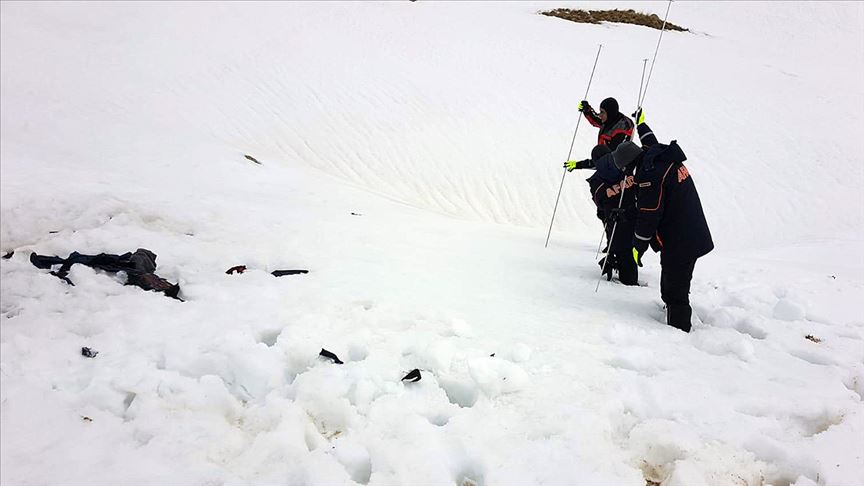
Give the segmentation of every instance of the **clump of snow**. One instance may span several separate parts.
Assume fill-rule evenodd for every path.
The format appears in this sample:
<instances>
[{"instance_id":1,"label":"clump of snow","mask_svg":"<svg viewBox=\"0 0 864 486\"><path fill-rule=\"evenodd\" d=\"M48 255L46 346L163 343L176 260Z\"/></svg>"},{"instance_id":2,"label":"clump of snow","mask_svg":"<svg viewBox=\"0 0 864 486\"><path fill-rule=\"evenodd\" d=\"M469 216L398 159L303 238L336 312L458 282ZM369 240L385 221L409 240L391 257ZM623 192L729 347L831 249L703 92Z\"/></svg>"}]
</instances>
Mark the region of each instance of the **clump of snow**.
<instances>
[{"instance_id":1,"label":"clump of snow","mask_svg":"<svg viewBox=\"0 0 864 486\"><path fill-rule=\"evenodd\" d=\"M528 374L517 365L498 358L489 357L470 360L468 364L470 374L475 383L484 393L488 397L492 398L504 393L511 393L522 389L529 381Z\"/></svg>"},{"instance_id":2,"label":"clump of snow","mask_svg":"<svg viewBox=\"0 0 864 486\"><path fill-rule=\"evenodd\" d=\"M806 315L806 310L804 307L793 301L785 298L778 299L778 301L773 310L773 316L777 319L788 321L792 321L804 319Z\"/></svg>"},{"instance_id":3,"label":"clump of snow","mask_svg":"<svg viewBox=\"0 0 864 486\"><path fill-rule=\"evenodd\" d=\"M474 337L474 333L473 329L465 320L461 319L453 319L451 323L451 330L453 335L461 337L469 338Z\"/></svg>"}]
</instances>

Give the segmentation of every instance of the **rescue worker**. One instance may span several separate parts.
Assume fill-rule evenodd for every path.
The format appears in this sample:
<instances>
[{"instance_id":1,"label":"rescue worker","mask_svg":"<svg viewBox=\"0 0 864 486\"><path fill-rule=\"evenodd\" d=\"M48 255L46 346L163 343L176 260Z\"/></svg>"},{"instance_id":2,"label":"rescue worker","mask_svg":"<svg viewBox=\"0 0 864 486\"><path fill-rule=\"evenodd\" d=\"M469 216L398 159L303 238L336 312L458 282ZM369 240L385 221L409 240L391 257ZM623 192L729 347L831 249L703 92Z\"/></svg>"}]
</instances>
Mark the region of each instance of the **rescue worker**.
<instances>
[{"instance_id":1,"label":"rescue worker","mask_svg":"<svg viewBox=\"0 0 864 486\"><path fill-rule=\"evenodd\" d=\"M635 221L635 200L636 192L632 189L633 179L632 172L625 174L615 166L612 153L607 145L597 145L592 151L591 158L583 161L564 163L568 171L585 168L597 169L587 180L592 199L597 208L597 215L604 223L604 228L608 244L605 251L608 255L598 263L609 281L614 271L618 272L619 281L625 285L638 285L638 268L630 253ZM622 185L624 190L622 199Z\"/></svg>"},{"instance_id":2,"label":"rescue worker","mask_svg":"<svg viewBox=\"0 0 864 486\"><path fill-rule=\"evenodd\" d=\"M595 112L588 102L584 100L579 103L578 108L591 125L600 129L598 136L598 145L604 145L608 146L610 150L615 150L621 142L632 139L634 125L631 119L620 113L618 103L615 99L610 97L603 100L600 105L600 109L599 113Z\"/></svg>"},{"instance_id":3,"label":"rescue worker","mask_svg":"<svg viewBox=\"0 0 864 486\"><path fill-rule=\"evenodd\" d=\"M633 262L642 267L641 259L648 247L660 252L661 264L660 297L666 305L666 320L668 325L690 333L692 311L689 301L689 291L696 260L713 250L714 245L693 179L685 165L686 156L675 140L668 144L652 143L646 144L647 135L656 140L644 120L644 115L637 112L638 132L643 142L644 150L634 150L635 145L630 141L621 143L613 154L616 166L620 169L635 168L634 183L637 189L636 200L637 211L632 246Z\"/></svg>"}]
</instances>

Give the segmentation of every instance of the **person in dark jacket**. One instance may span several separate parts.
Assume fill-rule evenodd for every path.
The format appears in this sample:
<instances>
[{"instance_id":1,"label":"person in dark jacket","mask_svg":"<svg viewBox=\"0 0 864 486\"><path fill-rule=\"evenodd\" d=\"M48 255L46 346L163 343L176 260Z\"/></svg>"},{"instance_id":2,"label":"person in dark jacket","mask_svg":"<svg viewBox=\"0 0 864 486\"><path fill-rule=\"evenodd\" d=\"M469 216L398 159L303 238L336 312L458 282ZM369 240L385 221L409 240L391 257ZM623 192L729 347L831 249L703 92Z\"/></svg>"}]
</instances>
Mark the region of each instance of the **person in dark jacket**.
<instances>
[{"instance_id":1,"label":"person in dark jacket","mask_svg":"<svg viewBox=\"0 0 864 486\"><path fill-rule=\"evenodd\" d=\"M597 216L603 222L607 240L611 242L604 251L607 255L605 265L602 259L600 265L609 281L614 271L618 271L620 283L627 285L638 285L638 266L632 258L632 242L636 219L636 191L633 185L633 171L636 164L630 164L623 172L615 165L614 156L608 145L596 145L592 151L591 158L579 161L568 161L563 166L569 171L576 169L596 169L595 173L587 179L592 198L597 208ZM656 144L656 139L650 129L643 124L638 132L644 148ZM641 151L635 144L628 145L631 156L638 156ZM644 123L644 115L641 110L634 115Z\"/></svg>"},{"instance_id":2,"label":"person in dark jacket","mask_svg":"<svg viewBox=\"0 0 864 486\"><path fill-rule=\"evenodd\" d=\"M690 332L692 310L689 303L690 284L696 260L713 250L714 246L694 182L684 162L687 158L675 140L667 145L654 142L637 153L627 146L633 142L623 142L613 155L620 153L620 157L614 157L618 168L635 167L634 182L637 188L637 211L632 251L633 259L640 267L642 257L649 246L661 253L661 297L667 308L666 323L686 332ZM656 141L644 121L643 117L639 116L638 131L645 144L644 132Z\"/></svg>"},{"instance_id":3,"label":"person in dark jacket","mask_svg":"<svg viewBox=\"0 0 864 486\"><path fill-rule=\"evenodd\" d=\"M621 142L632 139L634 125L632 121L620 112L618 103L615 99L610 97L603 100L600 105L600 109L599 113L595 112L588 102L584 100L579 103L578 108L583 114L591 125L600 129L598 136L598 145L607 145L611 150L615 150Z\"/></svg>"},{"instance_id":4,"label":"person in dark jacket","mask_svg":"<svg viewBox=\"0 0 864 486\"><path fill-rule=\"evenodd\" d=\"M589 191L597 209L597 216L604 224L604 229L607 241L612 241L603 251L608 255L598 263L607 279L611 280L614 271L618 271L620 282L626 285L637 285L638 272L636 264L632 260L629 255L635 217L635 192L625 190L622 197L621 187L630 188L632 184L632 173L626 176L615 166L610 149L605 145L596 145L592 151L591 158L580 161L569 161L563 165L569 171L576 169L593 169L597 171L585 180L589 183Z\"/></svg>"},{"instance_id":5,"label":"person in dark jacket","mask_svg":"<svg viewBox=\"0 0 864 486\"><path fill-rule=\"evenodd\" d=\"M598 216L602 214L607 241L607 253L605 261L601 260L600 265L610 281L613 271L617 270L620 282L625 285L638 285L638 267L629 255L636 217L635 191L631 189L633 182L632 170L630 175L621 171L614 163L612 152L604 145L598 145L592 152L592 157L596 170L587 180L593 201L598 209Z\"/></svg>"}]
</instances>

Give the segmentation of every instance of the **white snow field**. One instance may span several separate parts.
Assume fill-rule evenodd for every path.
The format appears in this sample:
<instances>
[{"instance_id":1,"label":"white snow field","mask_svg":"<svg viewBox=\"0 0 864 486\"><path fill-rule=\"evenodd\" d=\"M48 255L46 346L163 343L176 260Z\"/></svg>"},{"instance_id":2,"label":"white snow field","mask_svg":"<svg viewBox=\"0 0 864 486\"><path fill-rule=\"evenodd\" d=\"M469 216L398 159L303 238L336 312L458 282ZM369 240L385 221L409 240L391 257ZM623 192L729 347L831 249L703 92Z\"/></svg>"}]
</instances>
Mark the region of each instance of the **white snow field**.
<instances>
[{"instance_id":1,"label":"white snow field","mask_svg":"<svg viewBox=\"0 0 864 486\"><path fill-rule=\"evenodd\" d=\"M659 255L648 253L637 289L603 281L598 292L595 254L601 231L581 170L567 175L548 249L544 241L586 84L600 42L604 45L588 97L594 106L613 95L627 114L635 108L643 59L654 55L659 31L627 24L585 25L537 14L543 9L625 7L664 15L668 3L467 2L1 3L2 145L0 234L2 286L0 330L0 481L4 485L531 485L796 486L864 484L864 152L864 3L674 2L668 19L692 32L665 32L644 104L648 122L661 141L679 140L702 200L717 249L697 263L691 293L695 325L690 335L665 326L659 297ZM181 285L184 303L122 283L125 277L75 265L68 284L29 263L29 254L122 253L145 247L158 255L156 274ZM582 122L571 158L587 158L598 131ZM272 277L276 269L309 269L307 275ZM339 355L342 366L317 356L322 347ZM415 367L423 376L416 384L399 380ZM92 360L80 355L84 345L100 352ZM235 264L249 267L245 274L225 275Z\"/></svg>"}]
</instances>

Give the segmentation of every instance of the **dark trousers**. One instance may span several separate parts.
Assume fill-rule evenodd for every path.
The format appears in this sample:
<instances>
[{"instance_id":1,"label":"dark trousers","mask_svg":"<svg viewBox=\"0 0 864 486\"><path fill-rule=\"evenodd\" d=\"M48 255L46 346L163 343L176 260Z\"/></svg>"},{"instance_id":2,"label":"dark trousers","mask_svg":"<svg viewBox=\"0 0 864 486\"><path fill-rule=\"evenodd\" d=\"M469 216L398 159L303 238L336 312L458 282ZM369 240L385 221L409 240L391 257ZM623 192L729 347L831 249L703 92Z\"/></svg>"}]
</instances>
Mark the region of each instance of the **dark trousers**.
<instances>
[{"instance_id":1,"label":"dark trousers","mask_svg":"<svg viewBox=\"0 0 864 486\"><path fill-rule=\"evenodd\" d=\"M608 245L610 253L614 255L613 261L616 262L616 268L618 272L619 280L622 284L633 286L638 285L638 267L632 256L632 242L634 231L634 218L627 218L615 224L612 220L608 222L606 228L607 236L607 240L612 242ZM614 229L614 239L611 237Z\"/></svg>"},{"instance_id":2,"label":"dark trousers","mask_svg":"<svg viewBox=\"0 0 864 486\"><path fill-rule=\"evenodd\" d=\"M692 310L689 303L689 293L692 276L696 260L682 262L668 263L661 263L661 297L667 308L667 324L686 332L690 332Z\"/></svg>"},{"instance_id":3,"label":"dark trousers","mask_svg":"<svg viewBox=\"0 0 864 486\"><path fill-rule=\"evenodd\" d=\"M633 286L638 285L638 268L636 263L632 258L632 249L630 254L622 253L616 253L617 261L617 266L619 281L623 284Z\"/></svg>"}]
</instances>

